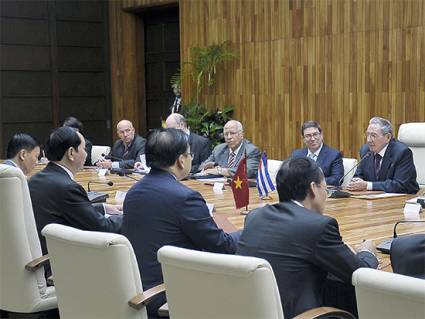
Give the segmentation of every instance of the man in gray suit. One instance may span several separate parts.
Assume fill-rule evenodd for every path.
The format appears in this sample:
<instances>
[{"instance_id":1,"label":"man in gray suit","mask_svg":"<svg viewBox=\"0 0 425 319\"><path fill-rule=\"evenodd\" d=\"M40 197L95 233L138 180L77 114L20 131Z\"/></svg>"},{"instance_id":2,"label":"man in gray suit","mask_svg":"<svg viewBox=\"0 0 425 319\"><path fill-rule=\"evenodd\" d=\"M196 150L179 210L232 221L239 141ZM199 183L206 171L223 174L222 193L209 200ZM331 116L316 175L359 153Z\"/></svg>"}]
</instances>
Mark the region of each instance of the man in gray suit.
<instances>
[{"instance_id":1,"label":"man in gray suit","mask_svg":"<svg viewBox=\"0 0 425 319\"><path fill-rule=\"evenodd\" d=\"M256 178L261 154L260 150L248 140L244 138L243 126L239 121L231 120L224 125L224 133L225 143L220 144L215 147L211 155L200 166L204 173L209 174L215 174L230 177L234 175L241 160L246 154L247 160L247 178Z\"/></svg>"}]
</instances>

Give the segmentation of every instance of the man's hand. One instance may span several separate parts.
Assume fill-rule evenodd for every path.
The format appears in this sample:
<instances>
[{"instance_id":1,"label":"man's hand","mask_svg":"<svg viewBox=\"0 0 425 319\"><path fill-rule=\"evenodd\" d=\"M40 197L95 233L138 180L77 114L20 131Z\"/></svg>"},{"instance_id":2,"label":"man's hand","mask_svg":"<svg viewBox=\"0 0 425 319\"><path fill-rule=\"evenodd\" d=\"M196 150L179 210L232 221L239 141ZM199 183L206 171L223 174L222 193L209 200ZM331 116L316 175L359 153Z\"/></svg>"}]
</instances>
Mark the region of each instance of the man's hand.
<instances>
[{"instance_id":1,"label":"man's hand","mask_svg":"<svg viewBox=\"0 0 425 319\"><path fill-rule=\"evenodd\" d=\"M134 164L134 168L137 169L143 169L143 166L141 162L135 162Z\"/></svg>"},{"instance_id":2,"label":"man's hand","mask_svg":"<svg viewBox=\"0 0 425 319\"><path fill-rule=\"evenodd\" d=\"M112 162L111 160L107 160L103 159L104 160L100 160L95 164L99 167L109 169L112 167Z\"/></svg>"},{"instance_id":3,"label":"man's hand","mask_svg":"<svg viewBox=\"0 0 425 319\"><path fill-rule=\"evenodd\" d=\"M208 162L203 165L203 170L205 170L209 169L214 168L215 164L214 162Z\"/></svg>"},{"instance_id":4,"label":"man's hand","mask_svg":"<svg viewBox=\"0 0 425 319\"><path fill-rule=\"evenodd\" d=\"M123 213L123 206L121 205L119 205L105 204L106 213L110 215L122 215Z\"/></svg>"},{"instance_id":5,"label":"man's hand","mask_svg":"<svg viewBox=\"0 0 425 319\"><path fill-rule=\"evenodd\" d=\"M216 166L216 167L208 169L204 169L202 172L205 174L220 175L227 176L225 177L230 177L231 175L228 169L227 168L219 167L221 166Z\"/></svg>"},{"instance_id":6,"label":"man's hand","mask_svg":"<svg viewBox=\"0 0 425 319\"><path fill-rule=\"evenodd\" d=\"M360 245L356 246L356 248L357 252L366 251L368 251L375 255L376 255L376 247L372 241L370 240L364 240Z\"/></svg>"},{"instance_id":7,"label":"man's hand","mask_svg":"<svg viewBox=\"0 0 425 319\"><path fill-rule=\"evenodd\" d=\"M362 191L367 190L367 182L360 178L353 178L349 184L347 185L346 189L350 191Z\"/></svg>"}]
</instances>

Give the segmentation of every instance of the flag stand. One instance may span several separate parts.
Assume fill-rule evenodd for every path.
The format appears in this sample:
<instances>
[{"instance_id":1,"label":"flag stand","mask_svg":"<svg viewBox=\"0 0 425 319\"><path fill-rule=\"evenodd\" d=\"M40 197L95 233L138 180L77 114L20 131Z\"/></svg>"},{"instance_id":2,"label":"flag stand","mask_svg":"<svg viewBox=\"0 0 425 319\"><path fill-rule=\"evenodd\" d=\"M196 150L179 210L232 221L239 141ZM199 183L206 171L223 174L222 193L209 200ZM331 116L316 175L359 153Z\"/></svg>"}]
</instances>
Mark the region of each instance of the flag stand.
<instances>
[{"instance_id":1,"label":"flag stand","mask_svg":"<svg viewBox=\"0 0 425 319\"><path fill-rule=\"evenodd\" d=\"M269 195L265 195L267 196L264 196L259 199L264 200L270 201L268 200L273 200L273 197Z\"/></svg>"},{"instance_id":2,"label":"flag stand","mask_svg":"<svg viewBox=\"0 0 425 319\"><path fill-rule=\"evenodd\" d=\"M245 208L245 210L240 211L240 214L243 215L247 215L250 211L248 209L248 204Z\"/></svg>"}]
</instances>

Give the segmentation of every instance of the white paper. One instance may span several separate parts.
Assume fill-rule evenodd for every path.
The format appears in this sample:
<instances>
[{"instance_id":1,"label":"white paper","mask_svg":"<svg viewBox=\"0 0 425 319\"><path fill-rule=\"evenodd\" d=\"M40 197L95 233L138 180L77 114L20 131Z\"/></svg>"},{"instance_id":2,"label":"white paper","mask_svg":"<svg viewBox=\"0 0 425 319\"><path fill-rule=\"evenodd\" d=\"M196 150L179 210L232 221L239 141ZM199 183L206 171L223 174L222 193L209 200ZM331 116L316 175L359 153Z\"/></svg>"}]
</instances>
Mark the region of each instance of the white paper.
<instances>
[{"instance_id":1,"label":"white paper","mask_svg":"<svg viewBox=\"0 0 425 319\"><path fill-rule=\"evenodd\" d=\"M120 191L116 191L115 199L116 203L122 203L124 200L126 196L127 192Z\"/></svg>"},{"instance_id":2,"label":"white paper","mask_svg":"<svg viewBox=\"0 0 425 319\"><path fill-rule=\"evenodd\" d=\"M98 171L98 176L105 176L107 174L108 170L108 169L99 168Z\"/></svg>"},{"instance_id":3,"label":"white paper","mask_svg":"<svg viewBox=\"0 0 425 319\"><path fill-rule=\"evenodd\" d=\"M223 192L224 187L224 183L220 182L215 182L213 188L213 192L216 194L222 194Z\"/></svg>"},{"instance_id":4,"label":"white paper","mask_svg":"<svg viewBox=\"0 0 425 319\"><path fill-rule=\"evenodd\" d=\"M210 203L206 203L207 206L209 210L210 215L213 216L213 213L215 210L214 204Z\"/></svg>"},{"instance_id":5,"label":"white paper","mask_svg":"<svg viewBox=\"0 0 425 319\"><path fill-rule=\"evenodd\" d=\"M418 220L420 219L419 214L421 210L421 205L419 204L406 203L404 209L404 216L406 220Z\"/></svg>"}]
</instances>

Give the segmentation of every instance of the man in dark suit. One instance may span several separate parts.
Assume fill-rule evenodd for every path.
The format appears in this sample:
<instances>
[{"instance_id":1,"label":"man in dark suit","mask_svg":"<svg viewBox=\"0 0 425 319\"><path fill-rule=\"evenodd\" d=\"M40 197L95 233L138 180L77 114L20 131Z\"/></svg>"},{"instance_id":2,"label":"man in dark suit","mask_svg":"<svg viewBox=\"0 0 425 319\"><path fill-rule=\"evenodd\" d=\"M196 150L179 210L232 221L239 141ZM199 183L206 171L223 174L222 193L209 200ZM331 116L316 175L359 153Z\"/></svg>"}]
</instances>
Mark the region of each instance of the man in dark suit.
<instances>
[{"instance_id":1,"label":"man in dark suit","mask_svg":"<svg viewBox=\"0 0 425 319\"><path fill-rule=\"evenodd\" d=\"M132 122L125 120L121 120L117 125L117 134L120 139L115 142L108 157L111 159L106 159L98 162L97 164L99 167L111 169L130 168L134 167L135 162L140 161L140 155L145 154L145 144L146 140L140 136L136 134Z\"/></svg>"},{"instance_id":2,"label":"man in dark suit","mask_svg":"<svg viewBox=\"0 0 425 319\"><path fill-rule=\"evenodd\" d=\"M192 157L186 134L180 130L174 129L163 129L149 133L147 138L146 149L146 155L147 165L151 167L150 173L132 187L128 192L124 202L123 235L127 237L133 246L138 263L144 289L148 289L162 282L163 280L160 264L157 260L157 250L165 245L172 245L185 248L222 253L235 253L239 233L225 234L223 230L219 229L209 213L208 207L200 194L179 182L190 173ZM149 304L148 313L155 315L159 306L165 302L165 296Z\"/></svg>"},{"instance_id":3,"label":"man in dark suit","mask_svg":"<svg viewBox=\"0 0 425 319\"><path fill-rule=\"evenodd\" d=\"M391 263L394 272L397 273L422 279L425 279L425 234L415 234L413 235L403 236L395 238L392 242L390 251Z\"/></svg>"},{"instance_id":4,"label":"man in dark suit","mask_svg":"<svg viewBox=\"0 0 425 319\"><path fill-rule=\"evenodd\" d=\"M40 231L48 224L55 223L74 227L85 230L111 232L120 233L122 222L122 212L118 206L99 204L95 206L91 204L83 187L74 181L74 176L82 167L86 158L84 137L75 129L68 127L61 127L52 132L46 144L46 155L50 162L43 170L33 176L29 182L29 187L35 219L43 253L47 253L46 242ZM105 217L105 211L112 216Z\"/></svg>"},{"instance_id":5,"label":"man in dark suit","mask_svg":"<svg viewBox=\"0 0 425 319\"><path fill-rule=\"evenodd\" d=\"M173 113L167 118L165 123L167 128L174 128L182 130L186 135L187 133L190 148L193 155L192 166L191 173L196 173L199 169L200 164L208 158L211 153L211 143L209 139L192 132L191 132L187 126L186 119L182 115L177 113Z\"/></svg>"},{"instance_id":6,"label":"man in dark suit","mask_svg":"<svg viewBox=\"0 0 425 319\"><path fill-rule=\"evenodd\" d=\"M364 159L358 167L354 178L347 187L348 190L356 191L373 190L379 190L391 193L405 193L414 194L418 192L419 188L416 178L416 169L414 165L412 152L406 145L393 138L393 129L392 125L388 120L378 117L373 117L370 121L366 132L367 144L363 145L360 150L360 157Z\"/></svg>"},{"instance_id":7,"label":"man in dark suit","mask_svg":"<svg viewBox=\"0 0 425 319\"><path fill-rule=\"evenodd\" d=\"M171 114L178 113L181 109L182 104L181 93L181 89L179 85L177 84L173 84L172 86L173 92L175 96L171 107L170 108Z\"/></svg>"},{"instance_id":8,"label":"man in dark suit","mask_svg":"<svg viewBox=\"0 0 425 319\"><path fill-rule=\"evenodd\" d=\"M304 140L306 147L301 149L297 149L292 152L290 158L308 157L316 161L321 168L325 176L326 182L329 185L339 186L344 173L342 155L339 151L324 144L323 139L322 130L318 122L308 121L301 126L301 134Z\"/></svg>"},{"instance_id":9,"label":"man in dark suit","mask_svg":"<svg viewBox=\"0 0 425 319\"><path fill-rule=\"evenodd\" d=\"M22 170L25 175L29 175L33 169L37 162L38 158L40 154L40 150L39 143L31 136L27 134L21 133L17 133L10 139L7 146L6 155L6 159L2 164L13 166L18 168Z\"/></svg>"},{"instance_id":10,"label":"man in dark suit","mask_svg":"<svg viewBox=\"0 0 425 319\"><path fill-rule=\"evenodd\" d=\"M93 165L92 162L91 158L92 146L93 146L92 142L88 139L86 137L84 133L84 127L81 121L76 118L72 116L70 116L65 119L62 125L62 126L66 126L74 128L78 130L84 137L85 141L85 150L87 154L87 156L84 166L89 166Z\"/></svg>"},{"instance_id":11,"label":"man in dark suit","mask_svg":"<svg viewBox=\"0 0 425 319\"><path fill-rule=\"evenodd\" d=\"M316 162L309 158L304 157L284 161L277 175L277 187L280 203L269 205L253 210L247 215L244 229L237 250L237 254L263 258L269 261L275 274L281 298L285 318L291 318L309 309L324 305L322 292L328 272L344 282L352 289L351 282L352 273L359 267L375 267L379 264L372 251L373 247L370 240L365 242L357 255L342 241L337 222L334 218L323 215L327 196L326 182L323 173Z\"/></svg>"},{"instance_id":12,"label":"man in dark suit","mask_svg":"<svg viewBox=\"0 0 425 319\"><path fill-rule=\"evenodd\" d=\"M244 133L242 124L238 121L230 120L225 125L223 130L225 142L216 146L210 156L203 162L199 168L207 174L220 175L230 177L234 175L240 162L246 153L247 159L247 178L256 178L261 154L260 150L248 140L244 138Z\"/></svg>"}]
</instances>

